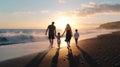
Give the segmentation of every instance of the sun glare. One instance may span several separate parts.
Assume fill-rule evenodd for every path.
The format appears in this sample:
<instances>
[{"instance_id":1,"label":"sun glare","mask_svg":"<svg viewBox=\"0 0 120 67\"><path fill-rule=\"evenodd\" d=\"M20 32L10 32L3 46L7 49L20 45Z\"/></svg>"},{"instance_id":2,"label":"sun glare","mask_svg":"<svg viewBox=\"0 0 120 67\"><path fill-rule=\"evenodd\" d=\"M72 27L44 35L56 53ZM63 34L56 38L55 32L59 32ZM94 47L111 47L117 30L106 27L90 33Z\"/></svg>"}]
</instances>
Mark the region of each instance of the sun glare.
<instances>
[{"instance_id":1,"label":"sun glare","mask_svg":"<svg viewBox=\"0 0 120 67\"><path fill-rule=\"evenodd\" d=\"M71 22L70 18L66 17L62 17L62 18L57 19L55 23L57 28L60 28L58 29L64 30L64 29L66 26L66 24L70 24Z\"/></svg>"}]
</instances>

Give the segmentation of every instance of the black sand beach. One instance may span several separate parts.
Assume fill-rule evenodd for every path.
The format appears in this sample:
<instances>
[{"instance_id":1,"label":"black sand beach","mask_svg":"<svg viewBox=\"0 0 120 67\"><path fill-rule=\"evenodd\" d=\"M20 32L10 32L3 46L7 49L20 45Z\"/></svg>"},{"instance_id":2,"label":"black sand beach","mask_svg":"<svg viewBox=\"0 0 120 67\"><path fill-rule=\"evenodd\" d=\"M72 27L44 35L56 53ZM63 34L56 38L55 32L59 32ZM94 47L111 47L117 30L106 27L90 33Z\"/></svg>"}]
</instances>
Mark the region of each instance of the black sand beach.
<instances>
[{"instance_id":1,"label":"black sand beach","mask_svg":"<svg viewBox=\"0 0 120 67\"><path fill-rule=\"evenodd\" d=\"M21 58L16 58L8 60L1 62L0 63L0 67L120 67L120 31L118 32L114 32L110 34L101 35L95 38L88 39L80 41L79 42L78 46L77 47L74 43L72 47L71 45L71 48L63 47L65 48L56 49L58 48L53 48L45 50L44 52L32 54L27 56L19 57Z\"/></svg>"},{"instance_id":2,"label":"black sand beach","mask_svg":"<svg viewBox=\"0 0 120 67\"><path fill-rule=\"evenodd\" d=\"M120 67L120 32L114 32L111 34L101 35L96 38L89 39L85 40L79 42L79 47L82 49L87 53L89 54L87 55L90 55L96 62L98 64L102 67ZM91 67L93 67L92 65Z\"/></svg>"}]
</instances>

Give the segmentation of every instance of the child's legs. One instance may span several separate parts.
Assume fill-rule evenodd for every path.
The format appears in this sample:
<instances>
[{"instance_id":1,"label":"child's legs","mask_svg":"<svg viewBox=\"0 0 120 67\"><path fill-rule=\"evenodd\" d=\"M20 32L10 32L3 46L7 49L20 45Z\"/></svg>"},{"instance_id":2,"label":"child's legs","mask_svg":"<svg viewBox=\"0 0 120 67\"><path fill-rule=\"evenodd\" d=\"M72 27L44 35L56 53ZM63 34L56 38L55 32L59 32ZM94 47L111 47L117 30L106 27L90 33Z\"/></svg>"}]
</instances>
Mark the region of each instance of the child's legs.
<instances>
[{"instance_id":1,"label":"child's legs","mask_svg":"<svg viewBox=\"0 0 120 67\"><path fill-rule=\"evenodd\" d=\"M59 42L58 47L60 47L60 43Z\"/></svg>"},{"instance_id":2,"label":"child's legs","mask_svg":"<svg viewBox=\"0 0 120 67\"><path fill-rule=\"evenodd\" d=\"M75 38L76 45L78 42L78 38Z\"/></svg>"},{"instance_id":3,"label":"child's legs","mask_svg":"<svg viewBox=\"0 0 120 67\"><path fill-rule=\"evenodd\" d=\"M58 46L59 48L60 46L61 40L57 40Z\"/></svg>"}]
</instances>

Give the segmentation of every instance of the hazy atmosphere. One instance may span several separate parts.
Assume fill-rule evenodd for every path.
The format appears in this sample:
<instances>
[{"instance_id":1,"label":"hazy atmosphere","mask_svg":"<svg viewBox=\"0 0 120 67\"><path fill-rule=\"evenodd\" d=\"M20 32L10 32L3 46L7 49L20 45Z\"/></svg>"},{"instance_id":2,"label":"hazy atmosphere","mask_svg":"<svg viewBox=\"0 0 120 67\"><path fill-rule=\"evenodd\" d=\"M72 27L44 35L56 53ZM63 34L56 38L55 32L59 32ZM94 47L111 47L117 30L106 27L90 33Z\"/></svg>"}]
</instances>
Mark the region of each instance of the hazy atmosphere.
<instances>
[{"instance_id":1,"label":"hazy atmosphere","mask_svg":"<svg viewBox=\"0 0 120 67\"><path fill-rule=\"evenodd\" d=\"M46 28L46 27L49 23L50 25L52 21L57 22L54 24L58 27L56 28L62 29L68 22L74 28L94 28L103 23L115 21L118 21L120 18L120 0L0 0L0 28L5 29L3 28L12 29L41 29ZM62 23L62 28L61 26Z\"/></svg>"},{"instance_id":2,"label":"hazy atmosphere","mask_svg":"<svg viewBox=\"0 0 120 67\"><path fill-rule=\"evenodd\" d=\"M0 0L0 67L120 67L120 0Z\"/></svg>"}]
</instances>

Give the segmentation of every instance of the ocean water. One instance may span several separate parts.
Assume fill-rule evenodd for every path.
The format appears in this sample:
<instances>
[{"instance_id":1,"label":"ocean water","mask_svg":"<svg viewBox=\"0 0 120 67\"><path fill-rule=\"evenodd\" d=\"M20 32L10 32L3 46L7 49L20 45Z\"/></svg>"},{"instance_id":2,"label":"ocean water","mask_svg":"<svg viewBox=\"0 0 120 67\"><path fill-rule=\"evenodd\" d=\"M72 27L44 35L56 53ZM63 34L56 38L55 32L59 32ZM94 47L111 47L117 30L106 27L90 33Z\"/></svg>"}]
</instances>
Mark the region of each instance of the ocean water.
<instances>
[{"instance_id":1,"label":"ocean water","mask_svg":"<svg viewBox=\"0 0 120 67\"><path fill-rule=\"evenodd\" d=\"M46 31L43 29L1 29L0 32L0 38L1 36L0 41L0 45L5 45L12 44L25 43L38 41L42 41L46 40L46 39L45 35L42 34Z\"/></svg>"},{"instance_id":2,"label":"ocean water","mask_svg":"<svg viewBox=\"0 0 120 67\"><path fill-rule=\"evenodd\" d=\"M45 34L45 29L0 29L0 62L6 60L14 58L23 56L35 53L40 52L48 48L49 46L49 41L46 35ZM80 35L79 40L82 40L90 38L97 37L98 35L112 33L110 32L119 31L117 30L99 30L93 29L95 30L78 30ZM65 36L64 35L61 39L61 48L64 47L66 47L67 46L65 41L63 40L65 40ZM55 38L54 43L54 48L57 48L57 43L55 42L57 42ZM71 43L74 43L74 38L72 38ZM63 31L58 30L57 33L58 31L62 33Z\"/></svg>"}]
</instances>

